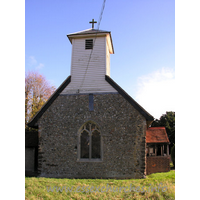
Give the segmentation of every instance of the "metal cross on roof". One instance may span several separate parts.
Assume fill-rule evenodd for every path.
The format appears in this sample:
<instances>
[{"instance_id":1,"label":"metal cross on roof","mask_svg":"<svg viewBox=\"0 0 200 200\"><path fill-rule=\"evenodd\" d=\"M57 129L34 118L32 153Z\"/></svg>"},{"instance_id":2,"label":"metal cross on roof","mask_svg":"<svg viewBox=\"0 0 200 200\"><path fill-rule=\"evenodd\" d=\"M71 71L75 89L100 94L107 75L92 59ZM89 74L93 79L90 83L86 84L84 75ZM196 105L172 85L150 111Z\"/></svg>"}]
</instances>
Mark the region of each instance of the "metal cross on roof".
<instances>
[{"instance_id":1,"label":"metal cross on roof","mask_svg":"<svg viewBox=\"0 0 200 200\"><path fill-rule=\"evenodd\" d=\"M88 23L92 23L92 27L94 30L94 23L98 23L97 22L96 20L95 22L93 18L91 22Z\"/></svg>"}]
</instances>

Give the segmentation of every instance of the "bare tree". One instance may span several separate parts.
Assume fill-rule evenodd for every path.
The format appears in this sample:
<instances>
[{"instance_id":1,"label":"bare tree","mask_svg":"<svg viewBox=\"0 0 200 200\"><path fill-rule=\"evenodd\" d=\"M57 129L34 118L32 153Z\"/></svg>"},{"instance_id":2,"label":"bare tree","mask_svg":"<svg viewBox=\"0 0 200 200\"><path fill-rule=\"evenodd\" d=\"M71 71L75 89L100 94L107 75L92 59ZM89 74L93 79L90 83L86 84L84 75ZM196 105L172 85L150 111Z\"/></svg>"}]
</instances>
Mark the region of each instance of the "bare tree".
<instances>
[{"instance_id":1,"label":"bare tree","mask_svg":"<svg viewBox=\"0 0 200 200\"><path fill-rule=\"evenodd\" d=\"M34 71L30 71L26 73L25 78L25 128L27 123L38 111L39 111L42 106L54 92L56 88L49 83L44 76Z\"/></svg>"}]
</instances>

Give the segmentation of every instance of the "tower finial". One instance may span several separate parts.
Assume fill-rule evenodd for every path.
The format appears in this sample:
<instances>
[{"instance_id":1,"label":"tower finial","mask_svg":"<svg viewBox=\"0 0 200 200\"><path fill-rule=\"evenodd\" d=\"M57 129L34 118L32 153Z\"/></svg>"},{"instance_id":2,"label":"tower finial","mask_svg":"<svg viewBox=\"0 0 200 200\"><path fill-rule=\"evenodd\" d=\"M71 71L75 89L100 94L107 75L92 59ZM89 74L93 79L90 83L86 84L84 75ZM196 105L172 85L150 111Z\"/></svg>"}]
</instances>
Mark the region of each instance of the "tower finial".
<instances>
[{"instance_id":1,"label":"tower finial","mask_svg":"<svg viewBox=\"0 0 200 200\"><path fill-rule=\"evenodd\" d=\"M88 23L92 23L92 29L94 29L94 23L98 23L97 22L96 20L95 22L93 18L91 22Z\"/></svg>"}]
</instances>

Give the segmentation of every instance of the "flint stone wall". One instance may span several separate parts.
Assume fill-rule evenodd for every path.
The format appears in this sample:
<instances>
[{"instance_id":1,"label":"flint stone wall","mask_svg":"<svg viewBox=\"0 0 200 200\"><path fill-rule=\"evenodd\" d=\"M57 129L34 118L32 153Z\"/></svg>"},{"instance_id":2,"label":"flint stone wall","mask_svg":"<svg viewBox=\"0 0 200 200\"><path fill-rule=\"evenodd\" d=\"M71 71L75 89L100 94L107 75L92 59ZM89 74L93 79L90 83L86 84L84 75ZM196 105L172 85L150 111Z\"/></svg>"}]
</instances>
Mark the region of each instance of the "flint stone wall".
<instances>
[{"instance_id":1,"label":"flint stone wall","mask_svg":"<svg viewBox=\"0 0 200 200\"><path fill-rule=\"evenodd\" d=\"M146 137L146 120L138 111L119 94L94 94L94 111L89 111L89 95L78 94L76 95L60 95L45 112L40 119L38 123L39 127L39 138L38 161L38 172L41 177L81 178L144 178L146 173L145 159ZM90 120L94 122L100 127L101 136L102 136L103 156L102 161L96 162L81 162L77 160L78 156L77 148L78 138L78 131L83 124Z\"/></svg>"}]
</instances>

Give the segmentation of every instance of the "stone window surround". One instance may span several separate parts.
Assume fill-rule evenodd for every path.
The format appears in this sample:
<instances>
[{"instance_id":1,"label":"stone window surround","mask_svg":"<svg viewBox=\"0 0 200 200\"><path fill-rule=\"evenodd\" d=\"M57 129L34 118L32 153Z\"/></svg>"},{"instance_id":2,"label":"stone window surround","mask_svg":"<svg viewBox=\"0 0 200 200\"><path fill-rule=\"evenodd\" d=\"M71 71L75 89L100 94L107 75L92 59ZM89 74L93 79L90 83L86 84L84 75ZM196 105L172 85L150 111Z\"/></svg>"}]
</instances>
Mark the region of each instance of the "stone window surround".
<instances>
[{"instance_id":1,"label":"stone window surround","mask_svg":"<svg viewBox=\"0 0 200 200\"><path fill-rule=\"evenodd\" d=\"M90 121L85 122L81 127L78 132L78 140L77 151L78 159L77 157L77 162L102 162L103 160L103 140L101 132L99 126L94 121L88 120ZM100 150L100 154L101 158L100 159L90 158L91 159L80 158L80 150L81 152L80 145L80 139L82 130L84 126L86 126L87 123L89 123L93 124L98 127L98 130L100 134L100 146L101 144ZM92 132L91 130L89 134L90 138L90 142L91 140ZM90 156L91 154L91 147L90 149Z\"/></svg>"}]
</instances>

